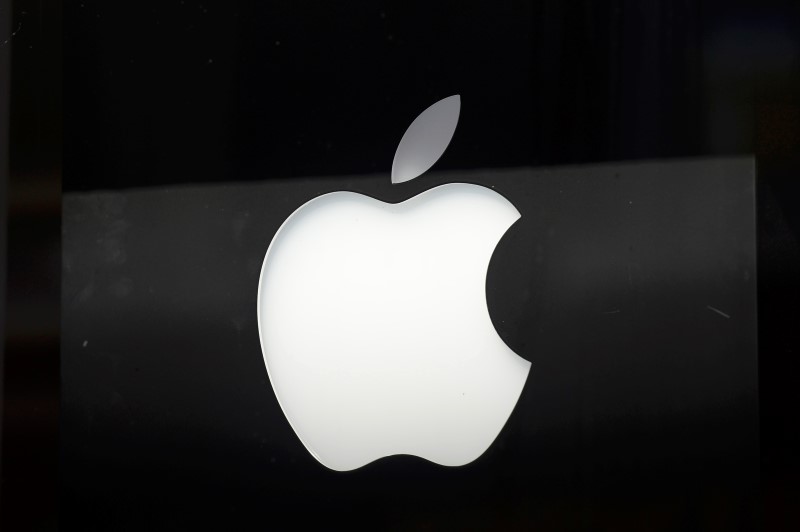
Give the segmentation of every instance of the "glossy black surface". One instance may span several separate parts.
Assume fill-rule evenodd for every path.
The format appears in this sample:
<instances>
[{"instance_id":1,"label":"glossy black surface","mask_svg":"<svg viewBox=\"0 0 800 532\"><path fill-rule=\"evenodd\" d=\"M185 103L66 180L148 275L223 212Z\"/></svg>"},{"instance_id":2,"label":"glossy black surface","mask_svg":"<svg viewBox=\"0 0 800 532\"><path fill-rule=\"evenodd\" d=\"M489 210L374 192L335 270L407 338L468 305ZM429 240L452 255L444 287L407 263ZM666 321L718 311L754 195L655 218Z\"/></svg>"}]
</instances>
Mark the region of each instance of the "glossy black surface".
<instances>
[{"instance_id":1,"label":"glossy black surface","mask_svg":"<svg viewBox=\"0 0 800 532\"><path fill-rule=\"evenodd\" d=\"M754 161L736 159L556 168L430 173L404 185L391 185L388 175L271 180L260 183L67 194L64 201L62 373L62 468L66 523L101 529L117 520L132 526L207 525L420 526L545 526L554 518L562 526L608 526L643 508L657 507L648 518L689 525L707 517L695 513L716 496L737 503L720 511L724 518L753 523L758 463ZM507 344L534 364L521 399L498 440L476 463L450 469L411 457L390 457L347 474L326 470L305 449L283 416L268 379L258 340L255 301L260 266L272 236L288 215L309 199L333 190L351 190L396 202L444 182L472 182L493 188L511 200L523 216L499 242L488 271L486 290L491 319Z\"/></svg>"},{"instance_id":2,"label":"glossy black surface","mask_svg":"<svg viewBox=\"0 0 800 532\"><path fill-rule=\"evenodd\" d=\"M253 528L292 518L320 525L360 521L400 528L453 525L550 529L749 529L762 510L766 527L796 530L800 437L794 420L799 388L797 319L799 243L800 70L797 65L800 12L795 2L473 2L378 2L318 3L185 0L172 2L69 2L63 8L65 250L75 261L64 261L62 350L61 527L78 530ZM400 190L387 184L392 156L404 129L424 107L453 92L463 95L463 114L452 144L434 168L491 185L471 172L484 167L527 216L499 245L487 282L490 310L505 341L534 362L534 376L500 441L472 467L450 471L410 458L391 459L350 475L333 476L307 455L281 415L266 379L251 319L252 261L260 260L277 223L303 201L326 189L349 188L395 202L449 177L432 173ZM54 523L56 350L55 302L30 304L30 295L57 285L57 243L56 209L23 186L12 197L10 308L8 368L23 378L5 377L3 514L28 524ZM52 137L61 115L56 33L61 7L16 1L13 87L12 184L32 184L31 175L59 179L58 146ZM757 156L759 352L762 493L753 496L755 399L751 330L735 320L752 313L749 288L730 267L754 262L730 236L750 241L752 191L722 189L714 173L678 173L675 183L660 173L637 185L630 167L620 165L624 187L607 175L596 182L565 170L543 175L543 167L641 159L669 169L675 158L698 157L700 162L731 155ZM722 353L739 352L741 364L719 371L714 359ZM262 217L259 225L235 218L246 208ZM178 185L216 184L217 189L174 188ZM529 177L497 177L496 171L521 172Z\"/></svg>"},{"instance_id":3,"label":"glossy black surface","mask_svg":"<svg viewBox=\"0 0 800 532\"><path fill-rule=\"evenodd\" d=\"M494 168L681 156L747 150L746 138L708 114L708 104L723 105L715 92L726 89L704 84L707 76L730 76L714 55L737 50L737 42L722 31L741 23L736 13L724 17L695 2L666 2L649 10L634 2L607 5L543 2L350 2L345 5L323 2L302 6L285 0L266 2L159 2L70 5L65 14L68 30L64 53L67 64L65 95L76 104L67 106L65 189L113 188L171 183L373 173L384 170L408 124L426 107L446 96L461 94L464 102L457 138L438 166L445 169ZM721 130L711 146L706 136L709 127ZM753 62L774 50L755 52Z\"/></svg>"}]
</instances>

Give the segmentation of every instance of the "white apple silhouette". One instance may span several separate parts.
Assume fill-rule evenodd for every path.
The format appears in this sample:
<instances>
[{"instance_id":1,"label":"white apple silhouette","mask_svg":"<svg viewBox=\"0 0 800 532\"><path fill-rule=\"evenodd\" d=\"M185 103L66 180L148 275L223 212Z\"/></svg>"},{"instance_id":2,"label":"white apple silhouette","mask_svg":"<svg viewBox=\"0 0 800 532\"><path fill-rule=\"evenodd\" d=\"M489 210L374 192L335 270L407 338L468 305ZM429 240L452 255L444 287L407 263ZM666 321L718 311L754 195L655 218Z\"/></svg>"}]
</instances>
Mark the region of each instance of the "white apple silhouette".
<instances>
[{"instance_id":1,"label":"white apple silhouette","mask_svg":"<svg viewBox=\"0 0 800 532\"><path fill-rule=\"evenodd\" d=\"M415 455L445 466L465 465L479 457L493 442L513 410L527 378L531 364L514 353L502 342L491 322L486 304L485 281L490 259L499 239L520 216L513 205L492 190L471 184L455 183L436 187L399 204L388 204L354 192L336 192L317 197L298 208L283 224L271 242L262 267L258 291L258 322L262 350L269 377L284 414L307 450L325 466L338 471L353 470L379 458L399 454ZM439 157L451 139L461 106L458 95L435 103L415 120L402 139L393 166L393 182L408 181L428 169Z\"/></svg>"}]
</instances>

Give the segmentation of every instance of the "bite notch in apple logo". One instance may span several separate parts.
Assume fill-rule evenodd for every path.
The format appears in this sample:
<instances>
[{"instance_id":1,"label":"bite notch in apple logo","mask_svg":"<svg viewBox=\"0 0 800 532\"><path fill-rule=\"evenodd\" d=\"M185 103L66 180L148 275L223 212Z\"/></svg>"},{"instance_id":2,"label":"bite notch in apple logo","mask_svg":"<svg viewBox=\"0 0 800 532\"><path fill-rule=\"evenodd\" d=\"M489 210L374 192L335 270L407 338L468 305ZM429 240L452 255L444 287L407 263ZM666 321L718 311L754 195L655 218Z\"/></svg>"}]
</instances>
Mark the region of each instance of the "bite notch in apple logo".
<instances>
[{"instance_id":1,"label":"bite notch in apple logo","mask_svg":"<svg viewBox=\"0 0 800 532\"><path fill-rule=\"evenodd\" d=\"M408 453L448 467L472 462L489 448L513 411L529 374L530 362L516 355L499 337L491 321L486 302L485 282L490 259L499 240L521 214L502 195L482 186L452 182L433 188L395 205L352 192L332 192L308 201L287 218L270 243L259 278L257 308L260 342L270 381L282 410L302 443L319 462L336 471L353 470L383 457ZM401 139L393 162L391 183L407 182L429 169L442 155L454 134L460 111L460 98L457 94L433 104L414 121Z\"/></svg>"}]
</instances>

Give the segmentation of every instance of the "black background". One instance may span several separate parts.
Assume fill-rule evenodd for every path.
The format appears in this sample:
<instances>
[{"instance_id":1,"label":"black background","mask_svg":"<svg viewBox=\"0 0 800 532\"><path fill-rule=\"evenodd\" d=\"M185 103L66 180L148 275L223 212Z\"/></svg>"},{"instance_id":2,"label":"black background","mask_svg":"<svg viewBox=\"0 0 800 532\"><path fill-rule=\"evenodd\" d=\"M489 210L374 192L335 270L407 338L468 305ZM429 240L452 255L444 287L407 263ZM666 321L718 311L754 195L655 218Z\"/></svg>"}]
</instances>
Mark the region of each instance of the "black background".
<instances>
[{"instance_id":1,"label":"black background","mask_svg":"<svg viewBox=\"0 0 800 532\"><path fill-rule=\"evenodd\" d=\"M458 92L469 102L454 143L436 167L442 169L493 168L652 158L754 153L758 164L759 360L763 516L767 527L779 528L796 519L799 432L792 416L798 400L797 333L799 191L797 181L800 146L800 77L798 66L798 7L792 2L541 2L505 4L461 2L426 4L365 2L336 6L325 3L161 2L72 2L63 5L64 190L114 189L165 184L368 173L387 170L396 143L409 121L434 100ZM56 505L59 231L58 187L61 176L61 3L17 1L14 6L13 62L8 237L8 284L3 431L3 518L14 523L53 524ZM629 506L631 519L647 519L648 506Z\"/></svg>"},{"instance_id":2,"label":"black background","mask_svg":"<svg viewBox=\"0 0 800 532\"><path fill-rule=\"evenodd\" d=\"M258 183L171 187L64 194L62 223L61 439L62 525L68 529L246 528L260 524L321 528L456 527L555 529L658 526L664 528L755 526L758 460L754 179L753 161L746 158L550 168L430 172L405 185L391 185L388 173L262 180ZM486 453L467 467L446 468L412 457L392 457L345 474L325 469L306 451L285 420L269 384L258 339L254 297L266 248L283 221L304 202L334 190L352 190L384 200L400 201L440 183L479 183L509 197L522 215L497 244L486 278L487 305L497 333L533 367L519 401L501 434ZM312 321L304 334L318 334Z\"/></svg>"}]
</instances>

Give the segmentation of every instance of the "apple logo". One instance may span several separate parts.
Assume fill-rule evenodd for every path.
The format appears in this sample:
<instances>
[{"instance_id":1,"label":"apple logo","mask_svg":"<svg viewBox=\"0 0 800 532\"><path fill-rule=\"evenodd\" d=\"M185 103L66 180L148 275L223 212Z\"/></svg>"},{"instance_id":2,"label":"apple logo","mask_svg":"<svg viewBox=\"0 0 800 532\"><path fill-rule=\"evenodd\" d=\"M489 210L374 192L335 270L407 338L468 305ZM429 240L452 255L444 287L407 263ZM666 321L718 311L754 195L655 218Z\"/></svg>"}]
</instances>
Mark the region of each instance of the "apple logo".
<instances>
[{"instance_id":1,"label":"apple logo","mask_svg":"<svg viewBox=\"0 0 800 532\"><path fill-rule=\"evenodd\" d=\"M384 456L412 454L444 466L459 466L473 461L486 451L510 417L528 377L530 364L505 345L493 327L486 303L485 282L490 259L499 240L521 214L504 197L486 187L453 182L436 187L400 203L390 204L357 193L342 191L322 195L302 205L281 225L268 248L260 274L257 306L260 341L269 378L283 412L305 447L320 463L338 472L356 469ZM459 95L441 100L423 112L409 127L398 146L392 169L393 184L414 179L432 166L445 150L455 130L460 110Z\"/></svg>"}]
</instances>

